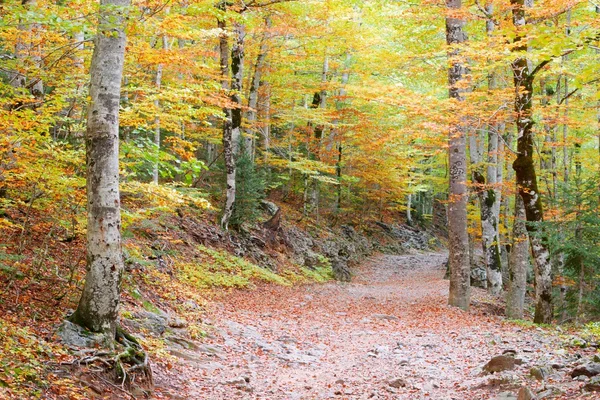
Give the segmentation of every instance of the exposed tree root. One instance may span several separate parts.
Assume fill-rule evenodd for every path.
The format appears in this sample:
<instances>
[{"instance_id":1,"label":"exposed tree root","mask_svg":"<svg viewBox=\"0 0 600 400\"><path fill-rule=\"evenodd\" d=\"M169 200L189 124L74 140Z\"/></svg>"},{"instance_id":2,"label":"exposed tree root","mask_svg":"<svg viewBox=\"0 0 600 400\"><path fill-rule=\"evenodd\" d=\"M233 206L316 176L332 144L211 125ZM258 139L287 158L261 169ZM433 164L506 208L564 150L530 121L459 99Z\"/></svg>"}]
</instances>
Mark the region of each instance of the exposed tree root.
<instances>
[{"instance_id":1,"label":"exposed tree root","mask_svg":"<svg viewBox=\"0 0 600 400\"><path fill-rule=\"evenodd\" d=\"M69 362L63 362L57 365L70 367L71 371L80 370L82 375L91 375L100 380L105 384L122 392L129 394L131 398L136 398L130 392L141 389L148 396L153 386L153 377L148 355L135 337L118 327L116 333L112 351L102 350L82 350L86 355Z\"/></svg>"}]
</instances>

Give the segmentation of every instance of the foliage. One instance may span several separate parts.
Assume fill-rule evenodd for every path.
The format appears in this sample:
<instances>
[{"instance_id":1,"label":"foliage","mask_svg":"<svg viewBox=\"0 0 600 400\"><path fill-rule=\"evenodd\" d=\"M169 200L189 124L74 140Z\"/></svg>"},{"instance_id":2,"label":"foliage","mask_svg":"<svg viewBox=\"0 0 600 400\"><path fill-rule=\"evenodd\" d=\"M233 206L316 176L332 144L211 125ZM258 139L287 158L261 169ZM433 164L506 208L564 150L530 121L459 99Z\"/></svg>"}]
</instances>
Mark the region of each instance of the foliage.
<instances>
[{"instance_id":1,"label":"foliage","mask_svg":"<svg viewBox=\"0 0 600 400\"><path fill-rule=\"evenodd\" d=\"M598 176L592 175L585 179L577 176L572 184L563 186L562 195L562 213L554 220L546 223L546 230L549 234L551 246L556 257L562 257L564 277L560 277L570 288L568 295L570 314L579 318L599 317L600 313L600 292L598 292L600 271L600 249L598 245L600 241L600 198L598 194ZM583 304L579 306L581 292ZM578 316L577 311L586 313Z\"/></svg>"},{"instance_id":2,"label":"foliage","mask_svg":"<svg viewBox=\"0 0 600 400\"><path fill-rule=\"evenodd\" d=\"M238 159L236 165L237 170L236 175L236 197L233 212L230 223L231 226L239 228L246 224L251 224L257 221L260 215L260 202L265 196L265 188L266 184L264 175L262 171L258 170L253 162L250 154L242 148L241 155Z\"/></svg>"},{"instance_id":3,"label":"foliage","mask_svg":"<svg viewBox=\"0 0 600 400\"><path fill-rule=\"evenodd\" d=\"M248 261L228 253L208 248L200 245L198 249L203 256L192 264L187 263L179 266L179 273L182 280L200 289L205 288L217 287L230 288L240 288L252 286L257 281L270 282L286 286L290 284L289 281L269 270L260 267Z\"/></svg>"}]
</instances>

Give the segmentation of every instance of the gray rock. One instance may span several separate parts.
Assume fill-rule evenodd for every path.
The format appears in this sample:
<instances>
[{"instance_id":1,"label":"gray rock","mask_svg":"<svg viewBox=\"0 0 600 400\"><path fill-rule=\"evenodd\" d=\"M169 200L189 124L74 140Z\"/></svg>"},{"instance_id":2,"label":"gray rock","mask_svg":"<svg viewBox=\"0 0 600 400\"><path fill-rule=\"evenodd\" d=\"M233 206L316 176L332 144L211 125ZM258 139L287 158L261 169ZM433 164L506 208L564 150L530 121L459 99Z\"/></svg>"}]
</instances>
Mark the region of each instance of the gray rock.
<instances>
[{"instance_id":1,"label":"gray rock","mask_svg":"<svg viewBox=\"0 0 600 400\"><path fill-rule=\"evenodd\" d=\"M532 367L530 370L530 376L531 376L540 381L541 381L545 380L552 372L552 368L543 366L541 367Z\"/></svg>"},{"instance_id":2,"label":"gray rock","mask_svg":"<svg viewBox=\"0 0 600 400\"><path fill-rule=\"evenodd\" d=\"M82 327L67 320L65 320L58 326L57 334L63 344L76 348L91 348L101 346L106 343L108 338L104 335L99 333L93 333Z\"/></svg>"},{"instance_id":3,"label":"gray rock","mask_svg":"<svg viewBox=\"0 0 600 400\"><path fill-rule=\"evenodd\" d=\"M471 286L485 289L487 286L487 272L484 266L475 266L471 268L470 277L470 282Z\"/></svg>"},{"instance_id":4,"label":"gray rock","mask_svg":"<svg viewBox=\"0 0 600 400\"><path fill-rule=\"evenodd\" d=\"M148 330L152 334L156 336L160 336L164 334L168 326L168 316L155 313L147 311L142 311L133 314L134 318L141 324L141 328Z\"/></svg>"},{"instance_id":5,"label":"gray rock","mask_svg":"<svg viewBox=\"0 0 600 400\"><path fill-rule=\"evenodd\" d=\"M168 320L168 326L172 328L176 328L180 329L188 326L188 322L181 318L174 316L170 316Z\"/></svg>"},{"instance_id":6,"label":"gray rock","mask_svg":"<svg viewBox=\"0 0 600 400\"><path fill-rule=\"evenodd\" d=\"M262 200L260 204L263 209L272 216L276 214L279 209L279 207L274 203L266 200Z\"/></svg>"},{"instance_id":7,"label":"gray rock","mask_svg":"<svg viewBox=\"0 0 600 400\"><path fill-rule=\"evenodd\" d=\"M593 377L600 374L600 363L588 363L588 364L576 367L571 373L571 377L573 378L577 378L578 376L582 376Z\"/></svg>"},{"instance_id":8,"label":"gray rock","mask_svg":"<svg viewBox=\"0 0 600 400\"><path fill-rule=\"evenodd\" d=\"M395 321L399 320L399 318L393 315L381 314L373 314L373 318L387 320L391 320Z\"/></svg>"},{"instance_id":9,"label":"gray rock","mask_svg":"<svg viewBox=\"0 0 600 400\"><path fill-rule=\"evenodd\" d=\"M510 392L502 392L498 394L497 400L517 400L517 396L514 394Z\"/></svg>"}]
</instances>

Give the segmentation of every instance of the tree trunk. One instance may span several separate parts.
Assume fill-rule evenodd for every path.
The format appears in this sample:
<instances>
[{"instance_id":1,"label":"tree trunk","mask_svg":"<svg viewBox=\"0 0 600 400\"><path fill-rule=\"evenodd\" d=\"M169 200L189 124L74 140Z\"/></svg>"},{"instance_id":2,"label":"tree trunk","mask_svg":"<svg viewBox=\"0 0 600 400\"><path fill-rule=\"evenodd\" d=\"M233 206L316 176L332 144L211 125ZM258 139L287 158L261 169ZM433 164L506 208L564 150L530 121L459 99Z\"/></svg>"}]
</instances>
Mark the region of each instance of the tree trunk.
<instances>
[{"instance_id":1,"label":"tree trunk","mask_svg":"<svg viewBox=\"0 0 600 400\"><path fill-rule=\"evenodd\" d=\"M267 55L269 34L268 30L271 26L271 20L268 15L265 19L265 31L261 40L260 46L251 82L248 97L248 110L246 113L246 118L248 126L246 130L245 147L250 154L254 154L255 140L257 129L256 124L259 99L259 88L261 84L262 73L265 66Z\"/></svg>"},{"instance_id":2,"label":"tree trunk","mask_svg":"<svg viewBox=\"0 0 600 400\"><path fill-rule=\"evenodd\" d=\"M506 302L506 317L513 319L523 319L524 305L526 291L526 285L529 254L529 248L526 225L526 216L523 201L520 195L515 194L515 219L513 225L513 243L510 254L508 288Z\"/></svg>"},{"instance_id":3,"label":"tree trunk","mask_svg":"<svg viewBox=\"0 0 600 400\"><path fill-rule=\"evenodd\" d=\"M232 74L231 89L231 99L235 106L231 111L232 117L232 137L234 158L239 155L240 148L242 120L243 116L242 105L243 75L244 53L244 45L246 33L245 26L239 23L234 23L234 33L235 41L232 47L231 56L231 70ZM251 149L244 147L244 151L248 153Z\"/></svg>"},{"instance_id":4,"label":"tree trunk","mask_svg":"<svg viewBox=\"0 0 600 400\"><path fill-rule=\"evenodd\" d=\"M226 106L223 110L225 117L223 121L223 154L226 172L226 199L220 226L227 231L229 222L232 215L235 201L236 187L236 174L235 149L232 124L232 109ZM228 35L226 31L226 23L223 19L218 19L218 27L222 30L219 39L220 67L221 69L221 87L226 94L230 89L229 66L229 50ZM220 6L224 10L226 6L220 2Z\"/></svg>"},{"instance_id":5,"label":"tree trunk","mask_svg":"<svg viewBox=\"0 0 600 400\"><path fill-rule=\"evenodd\" d=\"M543 221L543 207L538 187L534 161L534 140L532 106L533 83L536 71L544 65L540 65L535 71L530 70L528 60L524 57L519 57L511 64L516 91L515 105L517 132L517 148L518 156L513 164L519 193L523 200L527 219L527 227L534 259L534 269L536 276L536 308L534 322L539 323L551 323L553 315L552 302L552 285L550 255L545 242L539 235L538 224ZM526 6L526 0L510 0L513 7L513 22L517 30L515 51L526 52L527 48L526 39L521 36L526 22L525 10Z\"/></svg>"},{"instance_id":6,"label":"tree trunk","mask_svg":"<svg viewBox=\"0 0 600 400\"><path fill-rule=\"evenodd\" d=\"M467 310L470 304L470 277L469 248L467 228L467 195L466 178L467 168L465 128L457 121L450 127L449 136L449 195L448 214L449 236L449 261L451 274L450 279L449 304ZM446 4L450 15L446 16L446 36L448 45L460 44L466 41L466 35L463 30L464 21L450 14L461 8L461 0L447 0ZM465 73L465 68L462 61L458 59L458 51L454 48L449 54L451 65L448 73L450 98L457 102L464 101L462 90L456 85L462 80Z\"/></svg>"},{"instance_id":7,"label":"tree trunk","mask_svg":"<svg viewBox=\"0 0 600 400\"><path fill-rule=\"evenodd\" d=\"M126 9L130 4L130 0L102 0L99 16L99 25L90 70L91 79L86 138L87 156L87 210L88 216L87 239L87 273L83 292L77 309L72 317L72 321L96 332L103 332L111 338L115 337L120 295L120 283L123 264L120 229L119 164L119 106L126 40L124 28Z\"/></svg>"},{"instance_id":8,"label":"tree trunk","mask_svg":"<svg viewBox=\"0 0 600 400\"><path fill-rule=\"evenodd\" d=\"M156 94L157 98L154 100L154 104L156 111L155 119L154 124L154 134L155 156L156 158L154 162L153 169L153 183L158 185L159 177L159 165L161 140L161 136L160 109L160 102L158 98L161 89L162 81L163 69L164 67L162 63L157 66L157 70L155 78L155 87L157 92ZM168 44L167 37L163 35L162 40L162 45L164 50L167 50Z\"/></svg>"}]
</instances>

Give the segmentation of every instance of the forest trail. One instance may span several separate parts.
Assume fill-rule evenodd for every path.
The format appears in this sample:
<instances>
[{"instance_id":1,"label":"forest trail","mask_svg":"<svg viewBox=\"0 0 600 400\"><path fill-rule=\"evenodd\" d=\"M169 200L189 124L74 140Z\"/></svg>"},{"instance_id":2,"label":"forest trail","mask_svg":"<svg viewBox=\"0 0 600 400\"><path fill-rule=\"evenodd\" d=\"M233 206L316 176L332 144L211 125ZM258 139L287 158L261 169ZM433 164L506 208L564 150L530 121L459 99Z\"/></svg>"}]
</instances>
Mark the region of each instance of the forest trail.
<instances>
[{"instance_id":1,"label":"forest trail","mask_svg":"<svg viewBox=\"0 0 600 400\"><path fill-rule=\"evenodd\" d=\"M446 253L426 253L398 256L374 256L357 270L352 283L315 284L292 288L265 286L253 291L236 291L215 302L208 311L215 329L198 349L175 350L179 360L168 369L160 364L155 369L158 398L197 399L511 399L507 392L516 393L522 383L538 391L551 387L527 377L530 367L552 363L567 365L569 356L558 344L558 338L539 328L514 325L496 315L484 291L475 289L473 307L468 313L447 306L448 282L443 279ZM481 376L482 366L492 357L513 348L525 364L507 374ZM593 398L580 394L580 383L567 377L569 368L561 368L555 376L554 388L563 392L560 398ZM402 382L389 382L399 377L407 386L397 388Z\"/></svg>"}]
</instances>

